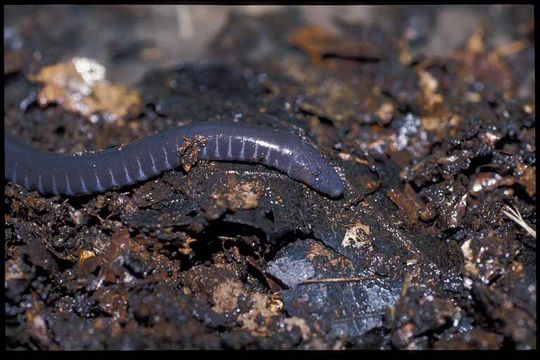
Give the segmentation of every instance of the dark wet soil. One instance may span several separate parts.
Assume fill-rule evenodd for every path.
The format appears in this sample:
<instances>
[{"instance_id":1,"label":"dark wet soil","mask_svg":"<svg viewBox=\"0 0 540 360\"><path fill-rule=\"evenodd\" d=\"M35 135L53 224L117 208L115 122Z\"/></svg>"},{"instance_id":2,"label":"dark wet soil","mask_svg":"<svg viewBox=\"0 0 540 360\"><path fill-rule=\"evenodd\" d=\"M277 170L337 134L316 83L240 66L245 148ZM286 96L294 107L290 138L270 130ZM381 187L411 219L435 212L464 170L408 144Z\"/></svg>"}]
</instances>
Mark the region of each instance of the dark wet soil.
<instances>
[{"instance_id":1,"label":"dark wet soil","mask_svg":"<svg viewBox=\"0 0 540 360\"><path fill-rule=\"evenodd\" d=\"M385 10L396 24L391 28L337 19L334 29L308 23L300 11L285 10L254 16L234 12L208 45L207 59L170 67L150 66L132 89L139 92L144 102L139 112L114 122L103 116L86 117L53 103L41 107L37 100L43 86L29 79L42 68L78 56L93 57L84 21L70 20L69 26L50 19L73 12L72 7L8 8L9 22L4 29L5 128L39 148L66 153L117 146L171 127L199 121L233 121L284 127L311 138L325 156L338 165L348 183L344 198L333 201L276 171L260 166L199 161L186 172L180 168L138 185L98 195L72 198L44 197L5 180L5 321L6 349L536 349L536 238L506 213L517 210L524 225L536 229L536 183L534 73L534 24L531 8L517 5L496 16L503 26L480 17L476 30L457 48L444 56L427 55L421 51L441 20L439 8ZM96 7L74 18L102 20L105 28L122 33L144 15L129 7ZM117 62L146 55L153 44L127 36L109 44L109 61Z\"/></svg>"}]
</instances>

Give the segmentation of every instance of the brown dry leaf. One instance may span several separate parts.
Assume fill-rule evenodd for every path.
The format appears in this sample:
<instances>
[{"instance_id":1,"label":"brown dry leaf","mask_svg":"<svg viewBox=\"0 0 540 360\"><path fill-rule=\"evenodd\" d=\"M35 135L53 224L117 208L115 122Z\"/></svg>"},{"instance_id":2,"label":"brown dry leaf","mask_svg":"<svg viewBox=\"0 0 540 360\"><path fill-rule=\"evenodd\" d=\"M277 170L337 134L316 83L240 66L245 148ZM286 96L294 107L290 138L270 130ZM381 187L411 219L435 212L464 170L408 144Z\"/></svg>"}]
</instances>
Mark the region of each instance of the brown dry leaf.
<instances>
[{"instance_id":1,"label":"brown dry leaf","mask_svg":"<svg viewBox=\"0 0 540 360\"><path fill-rule=\"evenodd\" d=\"M287 43L299 48L310 55L314 64L317 64L321 62L324 49L327 45L327 44L335 42L337 39L336 35L329 32L325 29L319 26L309 26L291 35L287 39Z\"/></svg>"},{"instance_id":2,"label":"brown dry leaf","mask_svg":"<svg viewBox=\"0 0 540 360\"><path fill-rule=\"evenodd\" d=\"M39 105L44 106L55 102L67 110L78 113L91 119L93 115L100 114L108 121L113 121L130 117L139 113L142 105L142 99L138 92L119 85L112 84L105 80L105 70L103 66L91 59L77 57L68 62L55 64L42 68L38 74L29 76L29 80L44 84L44 87L38 96Z\"/></svg>"},{"instance_id":3,"label":"brown dry leaf","mask_svg":"<svg viewBox=\"0 0 540 360\"><path fill-rule=\"evenodd\" d=\"M289 36L286 41L290 45L295 46L310 55L314 64L320 64L324 56L335 56L348 59L379 59L381 56L381 51L371 44L353 39L343 37L338 34L333 33L320 26L313 25L305 27Z\"/></svg>"},{"instance_id":4,"label":"brown dry leaf","mask_svg":"<svg viewBox=\"0 0 540 360\"><path fill-rule=\"evenodd\" d=\"M119 85L110 84L106 82L97 82L92 88L92 97L87 97L85 100L91 111L95 113L100 112L111 117L111 120L115 120L119 118L128 118L135 115L139 112L142 101L141 97L137 91L128 89Z\"/></svg>"}]
</instances>

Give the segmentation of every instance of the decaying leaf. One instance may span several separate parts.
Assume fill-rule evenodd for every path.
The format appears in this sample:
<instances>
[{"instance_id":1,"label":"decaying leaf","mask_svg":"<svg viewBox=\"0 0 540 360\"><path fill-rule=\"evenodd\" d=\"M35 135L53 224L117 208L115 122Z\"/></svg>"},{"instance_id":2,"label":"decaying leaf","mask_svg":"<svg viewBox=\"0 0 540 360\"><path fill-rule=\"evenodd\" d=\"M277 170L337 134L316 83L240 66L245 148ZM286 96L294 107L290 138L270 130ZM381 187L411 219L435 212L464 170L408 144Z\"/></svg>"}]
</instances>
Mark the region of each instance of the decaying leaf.
<instances>
[{"instance_id":1,"label":"decaying leaf","mask_svg":"<svg viewBox=\"0 0 540 360\"><path fill-rule=\"evenodd\" d=\"M96 115L100 114L108 121L114 121L131 117L139 113L142 103L142 99L138 92L109 82L105 78L106 71L104 67L91 58L75 57L68 62L55 64L44 67L35 75L28 76L30 80L45 85L38 96L38 101L41 106L45 106L54 103L58 104L68 111L75 112L94 120Z\"/></svg>"}]
</instances>

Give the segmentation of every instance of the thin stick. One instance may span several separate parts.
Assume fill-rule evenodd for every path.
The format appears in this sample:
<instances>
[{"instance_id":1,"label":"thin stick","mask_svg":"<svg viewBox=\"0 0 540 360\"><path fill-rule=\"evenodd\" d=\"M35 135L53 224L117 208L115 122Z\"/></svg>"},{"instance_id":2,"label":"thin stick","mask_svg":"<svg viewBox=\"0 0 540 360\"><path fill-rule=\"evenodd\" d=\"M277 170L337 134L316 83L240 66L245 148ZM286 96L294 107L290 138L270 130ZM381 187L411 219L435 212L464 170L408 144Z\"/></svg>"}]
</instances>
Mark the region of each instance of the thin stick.
<instances>
[{"instance_id":1,"label":"thin stick","mask_svg":"<svg viewBox=\"0 0 540 360\"><path fill-rule=\"evenodd\" d=\"M536 239L536 231L529 226L522 217L519 211L507 205L505 207L506 210L502 210L503 213L509 218L515 222L527 231L530 235Z\"/></svg>"},{"instance_id":2,"label":"thin stick","mask_svg":"<svg viewBox=\"0 0 540 360\"><path fill-rule=\"evenodd\" d=\"M342 278L338 278L316 279L312 279L306 280L300 283L301 285L305 284L324 283L339 283L354 282L358 282L366 280L374 280L378 279L377 277L373 276L365 276L367 277L362 277Z\"/></svg>"}]
</instances>

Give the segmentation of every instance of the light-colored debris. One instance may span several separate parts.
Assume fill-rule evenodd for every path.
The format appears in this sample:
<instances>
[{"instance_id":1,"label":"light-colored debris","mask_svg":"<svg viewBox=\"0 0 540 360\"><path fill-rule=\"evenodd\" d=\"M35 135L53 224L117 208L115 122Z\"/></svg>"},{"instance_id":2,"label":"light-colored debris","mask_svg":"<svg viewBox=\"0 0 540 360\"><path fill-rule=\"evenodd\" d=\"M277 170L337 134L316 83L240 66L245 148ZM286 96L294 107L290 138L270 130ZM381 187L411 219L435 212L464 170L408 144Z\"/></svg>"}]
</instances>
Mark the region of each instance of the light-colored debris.
<instances>
[{"instance_id":1,"label":"light-colored debris","mask_svg":"<svg viewBox=\"0 0 540 360\"><path fill-rule=\"evenodd\" d=\"M536 239L536 231L525 222L525 221L518 210L506 205L503 211L502 209L502 212L509 218L515 222L527 231L528 235L529 234Z\"/></svg>"}]
</instances>

